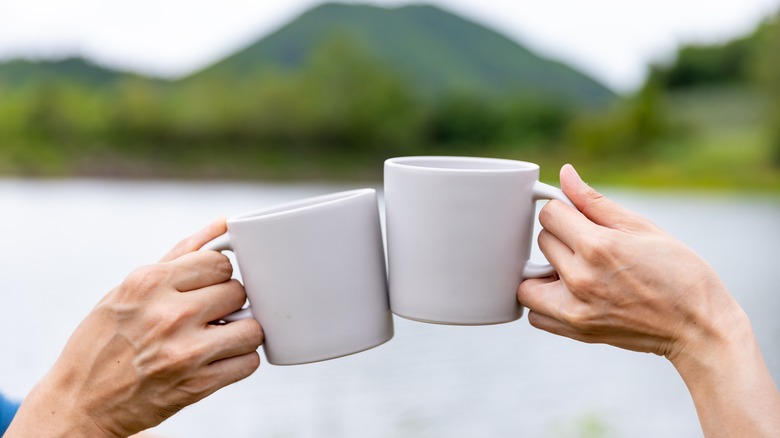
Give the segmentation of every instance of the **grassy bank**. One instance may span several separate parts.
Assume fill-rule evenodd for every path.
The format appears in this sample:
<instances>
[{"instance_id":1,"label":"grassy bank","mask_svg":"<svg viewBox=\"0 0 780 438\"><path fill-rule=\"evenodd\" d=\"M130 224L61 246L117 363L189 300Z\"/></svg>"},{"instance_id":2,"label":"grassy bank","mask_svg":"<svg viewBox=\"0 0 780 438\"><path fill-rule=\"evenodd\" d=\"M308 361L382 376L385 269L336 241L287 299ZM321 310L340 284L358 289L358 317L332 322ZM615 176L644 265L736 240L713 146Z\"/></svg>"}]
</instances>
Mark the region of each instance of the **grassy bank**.
<instances>
[{"instance_id":1,"label":"grassy bank","mask_svg":"<svg viewBox=\"0 0 780 438\"><path fill-rule=\"evenodd\" d=\"M27 138L17 144L6 139L0 149L0 174L31 177L81 177L258 180L272 181L325 180L381 180L383 159L400 154L467 155L501 157L535 162L541 165L543 181L555 182L560 165L573 162L590 183L638 187L731 190L754 190L780 193L780 168L773 160L764 100L759 93L746 87L698 88L668 95L661 109L665 120L672 124L675 135L657 139L641 153L596 153L578 148L576 138L564 135L558 140L542 139L518 140L501 144L463 144L431 146L400 147L388 152L380 150L347 153L340 149L312 145L278 146L249 143L133 144L118 145L68 140L67 136L57 142Z\"/></svg>"},{"instance_id":2,"label":"grassy bank","mask_svg":"<svg viewBox=\"0 0 780 438\"><path fill-rule=\"evenodd\" d=\"M233 148L201 150L194 149L185 154L161 156L107 153L99 150L92 153L70 154L64 151L77 148L73 146L36 152L33 159L18 156L3 160L0 169L4 175L41 178L60 177L97 177L101 178L272 181L381 181L384 156L374 157L332 154L296 156L270 149L249 149L238 154ZM476 148L467 152L437 149L421 153L487 156L531 161L540 164L542 180L554 183L558 178L557 172L564 163L572 163L590 183L631 187L730 190L754 190L780 193L780 171L769 162L761 133L746 132L741 135L714 137L701 141L692 141L688 144L671 145L658 156L650 158L622 158L618 159L586 157L574 152L557 149L548 150L502 146Z\"/></svg>"}]
</instances>

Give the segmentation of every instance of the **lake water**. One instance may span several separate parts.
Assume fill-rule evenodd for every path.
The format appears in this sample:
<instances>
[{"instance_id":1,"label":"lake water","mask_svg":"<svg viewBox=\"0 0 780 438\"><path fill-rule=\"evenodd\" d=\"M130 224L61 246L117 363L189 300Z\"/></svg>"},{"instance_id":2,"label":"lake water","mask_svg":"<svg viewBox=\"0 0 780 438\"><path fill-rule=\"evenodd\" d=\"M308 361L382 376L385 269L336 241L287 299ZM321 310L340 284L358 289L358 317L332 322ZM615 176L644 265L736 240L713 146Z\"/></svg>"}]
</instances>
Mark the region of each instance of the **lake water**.
<instances>
[{"instance_id":1,"label":"lake water","mask_svg":"<svg viewBox=\"0 0 780 438\"><path fill-rule=\"evenodd\" d=\"M583 344L535 330L523 319L514 323L483 327L456 327L420 324L395 317L396 335L390 343L357 355L310 365L279 367L264 363L256 374L177 414L155 431L161 437L478 437L601 437L701 437L694 406L682 381L665 359L604 346ZM21 398L52 365L72 330L102 296L138 265L154 262L177 241L217 217L318 194L355 187L330 184L296 185L92 181L88 180L48 181L0 179L0 222L2 241L0 260L0 388L8 395ZM649 217L690 245L716 267L752 320L775 381L780 381L780 198L634 192L604 190L609 196Z\"/></svg>"}]
</instances>

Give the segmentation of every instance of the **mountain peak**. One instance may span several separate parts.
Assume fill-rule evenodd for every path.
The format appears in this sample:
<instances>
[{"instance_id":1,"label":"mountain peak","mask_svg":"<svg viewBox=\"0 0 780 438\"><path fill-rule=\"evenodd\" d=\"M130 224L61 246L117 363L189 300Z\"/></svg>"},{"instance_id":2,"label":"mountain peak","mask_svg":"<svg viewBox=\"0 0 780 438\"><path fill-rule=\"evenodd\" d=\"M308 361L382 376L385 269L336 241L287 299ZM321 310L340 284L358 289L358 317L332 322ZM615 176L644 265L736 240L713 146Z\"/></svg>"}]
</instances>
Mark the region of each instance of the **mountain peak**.
<instances>
[{"instance_id":1,"label":"mountain peak","mask_svg":"<svg viewBox=\"0 0 780 438\"><path fill-rule=\"evenodd\" d=\"M265 68L300 70L323 43L337 35L346 35L386 67L404 78L423 93L432 94L454 91L500 96L510 94L535 95L559 98L581 103L598 104L612 99L615 94L602 84L565 64L540 57L516 42L497 32L433 5L421 3L392 7L332 2L317 6L270 35L197 74L193 77L218 73L227 76L244 74Z\"/></svg>"}]
</instances>

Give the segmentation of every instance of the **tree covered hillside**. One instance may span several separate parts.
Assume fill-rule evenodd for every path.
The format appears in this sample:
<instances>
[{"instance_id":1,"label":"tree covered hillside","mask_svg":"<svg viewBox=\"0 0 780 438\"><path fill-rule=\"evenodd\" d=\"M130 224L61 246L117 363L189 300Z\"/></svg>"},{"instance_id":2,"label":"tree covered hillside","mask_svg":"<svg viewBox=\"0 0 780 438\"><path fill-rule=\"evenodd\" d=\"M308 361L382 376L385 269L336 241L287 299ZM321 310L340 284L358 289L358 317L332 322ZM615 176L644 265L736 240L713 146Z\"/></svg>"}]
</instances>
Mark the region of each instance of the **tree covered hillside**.
<instances>
[{"instance_id":1,"label":"tree covered hillside","mask_svg":"<svg viewBox=\"0 0 780 438\"><path fill-rule=\"evenodd\" d=\"M447 92L489 93L495 97L516 94L537 97L551 97L589 105L604 103L614 99L614 93L598 82L562 63L545 59L498 33L433 6L414 5L388 9L369 5L351 5L331 3L314 8L272 34L194 76L192 81L214 74L224 77L241 77L250 72L269 68L291 70L305 68L307 62L324 41L340 38L347 39L388 69L401 76L411 86L424 93L440 95Z\"/></svg>"}]
</instances>

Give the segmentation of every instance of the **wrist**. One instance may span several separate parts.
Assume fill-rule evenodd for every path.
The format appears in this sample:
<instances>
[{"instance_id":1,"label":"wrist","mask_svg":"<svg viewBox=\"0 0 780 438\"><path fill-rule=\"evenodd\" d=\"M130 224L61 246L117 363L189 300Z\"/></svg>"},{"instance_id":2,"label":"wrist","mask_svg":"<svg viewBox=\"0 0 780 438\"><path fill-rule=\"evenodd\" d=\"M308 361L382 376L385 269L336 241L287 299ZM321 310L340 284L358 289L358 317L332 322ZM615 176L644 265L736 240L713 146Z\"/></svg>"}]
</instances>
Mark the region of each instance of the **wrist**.
<instances>
[{"instance_id":1,"label":"wrist","mask_svg":"<svg viewBox=\"0 0 780 438\"><path fill-rule=\"evenodd\" d=\"M666 355L684 379L690 375L695 375L715 369L720 369L733 358L739 358L745 348L749 348L756 343L749 319L743 310L730 294L727 288L714 274L713 275L686 291L689 302L685 308L689 310L681 312L678 317L679 324Z\"/></svg>"},{"instance_id":2,"label":"wrist","mask_svg":"<svg viewBox=\"0 0 780 438\"><path fill-rule=\"evenodd\" d=\"M679 347L667 357L686 382L692 378L703 378L710 374L724 370L730 366L739 366L740 358L751 357L758 352L754 334L749 319L740 307L735 303L731 309L722 311L720 316L694 322L694 327L687 336L679 341Z\"/></svg>"},{"instance_id":3,"label":"wrist","mask_svg":"<svg viewBox=\"0 0 780 438\"><path fill-rule=\"evenodd\" d=\"M58 378L50 373L36 385L24 400L7 432L8 438L35 437L41 436L54 437L115 437L120 436L104 429L87 413L80 410L80 404L76 398L74 389L71 383L66 380Z\"/></svg>"},{"instance_id":4,"label":"wrist","mask_svg":"<svg viewBox=\"0 0 780 438\"><path fill-rule=\"evenodd\" d=\"M711 437L754 436L780 436L780 421L776 420L780 407L780 396L766 366L749 320L743 311L735 302L736 309L717 319L712 319L708 327L701 327L700 336L689 342L673 356L669 357L689 390L701 422L704 436Z\"/></svg>"}]
</instances>

